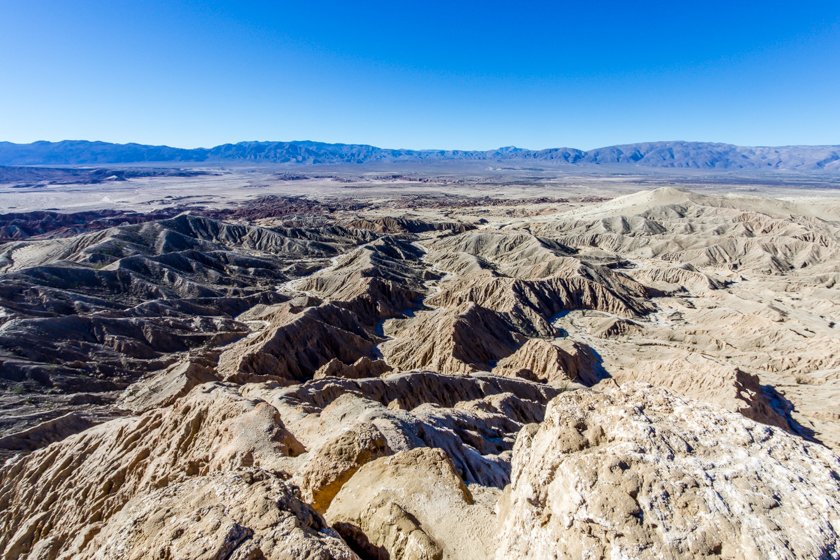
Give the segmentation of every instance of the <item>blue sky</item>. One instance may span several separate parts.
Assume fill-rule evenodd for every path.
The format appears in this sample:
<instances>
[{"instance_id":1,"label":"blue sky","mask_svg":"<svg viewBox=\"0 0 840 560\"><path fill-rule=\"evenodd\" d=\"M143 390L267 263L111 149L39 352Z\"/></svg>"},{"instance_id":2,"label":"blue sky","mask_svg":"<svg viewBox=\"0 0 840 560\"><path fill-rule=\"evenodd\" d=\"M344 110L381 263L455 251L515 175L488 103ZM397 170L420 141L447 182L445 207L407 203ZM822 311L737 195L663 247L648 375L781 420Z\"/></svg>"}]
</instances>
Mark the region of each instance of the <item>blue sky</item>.
<instances>
[{"instance_id":1,"label":"blue sky","mask_svg":"<svg viewBox=\"0 0 840 560\"><path fill-rule=\"evenodd\" d=\"M264 2L0 0L0 141L87 139L194 147L246 140L311 140L372 144L385 147L486 149L506 145L534 148L569 146L584 148L651 140L721 141L745 145L840 144L840 1L505 2L319 2Z\"/></svg>"}]
</instances>

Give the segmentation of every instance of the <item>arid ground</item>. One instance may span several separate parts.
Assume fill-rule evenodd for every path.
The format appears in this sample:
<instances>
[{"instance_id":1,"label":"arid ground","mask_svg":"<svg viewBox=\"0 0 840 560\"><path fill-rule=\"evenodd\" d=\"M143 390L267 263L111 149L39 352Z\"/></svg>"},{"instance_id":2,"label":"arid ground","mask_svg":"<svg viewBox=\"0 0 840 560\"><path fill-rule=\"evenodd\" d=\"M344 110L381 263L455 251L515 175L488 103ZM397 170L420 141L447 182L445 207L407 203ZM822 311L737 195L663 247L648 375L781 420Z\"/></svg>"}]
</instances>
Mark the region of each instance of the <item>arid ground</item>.
<instances>
[{"instance_id":1,"label":"arid ground","mask_svg":"<svg viewBox=\"0 0 840 560\"><path fill-rule=\"evenodd\" d=\"M0 558L452 559L519 558L837 558L840 543L840 188L831 177L691 174L572 174L545 169L476 167L470 169L309 167L196 168L189 172L64 178L10 179L0 186L0 477Z\"/></svg>"}]
</instances>

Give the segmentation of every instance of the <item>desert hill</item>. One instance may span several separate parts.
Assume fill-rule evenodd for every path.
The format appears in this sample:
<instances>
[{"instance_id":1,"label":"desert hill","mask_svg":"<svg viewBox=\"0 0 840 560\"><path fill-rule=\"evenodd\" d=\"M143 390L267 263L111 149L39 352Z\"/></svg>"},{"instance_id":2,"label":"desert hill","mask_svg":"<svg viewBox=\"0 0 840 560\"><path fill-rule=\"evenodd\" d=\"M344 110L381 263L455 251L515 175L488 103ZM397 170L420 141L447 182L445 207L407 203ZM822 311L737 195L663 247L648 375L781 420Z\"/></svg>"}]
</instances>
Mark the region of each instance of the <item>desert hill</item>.
<instances>
[{"instance_id":1,"label":"desert hill","mask_svg":"<svg viewBox=\"0 0 840 560\"><path fill-rule=\"evenodd\" d=\"M195 206L153 212L115 223L71 217L14 215L28 229L0 246L0 558L452 559L517 558L833 558L840 547L840 335L840 202L725 194L664 187L619 196L509 199L438 197L431 203L395 188L388 194L259 198L225 210ZM638 148L656 159L662 145Z\"/></svg>"}]
</instances>

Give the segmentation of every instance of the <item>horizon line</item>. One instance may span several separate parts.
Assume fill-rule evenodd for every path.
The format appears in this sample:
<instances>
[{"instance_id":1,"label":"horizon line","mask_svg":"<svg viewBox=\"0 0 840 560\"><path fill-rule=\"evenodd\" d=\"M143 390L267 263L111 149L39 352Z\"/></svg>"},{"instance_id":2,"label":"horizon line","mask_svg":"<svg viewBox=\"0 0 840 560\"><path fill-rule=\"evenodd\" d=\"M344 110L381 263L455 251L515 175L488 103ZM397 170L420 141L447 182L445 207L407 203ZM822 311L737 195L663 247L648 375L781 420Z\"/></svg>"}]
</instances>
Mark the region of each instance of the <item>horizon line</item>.
<instances>
[{"instance_id":1,"label":"horizon line","mask_svg":"<svg viewBox=\"0 0 840 560\"><path fill-rule=\"evenodd\" d=\"M161 148L167 148L186 151L211 150L224 146L232 146L244 144L297 144L308 143L337 146L357 146L392 151L433 152L490 152L508 149L536 152L565 149L586 152L604 149L651 144L685 144L730 146L740 148L792 148L797 147L820 148L840 148L840 144L809 144L745 145L719 141L685 140L652 140L603 145L587 149L560 145L541 148L528 148L512 145L506 145L485 149L463 148L431 148L385 147L367 143L345 142L335 142L316 140L242 140L234 142L226 142L208 146L184 147L163 143L123 142L103 140L71 139L67 138L60 140L37 140L29 142L17 142L5 140L0 140L0 144L9 144L17 146L24 146L38 144L55 144L77 142L123 146L143 146Z\"/></svg>"}]
</instances>

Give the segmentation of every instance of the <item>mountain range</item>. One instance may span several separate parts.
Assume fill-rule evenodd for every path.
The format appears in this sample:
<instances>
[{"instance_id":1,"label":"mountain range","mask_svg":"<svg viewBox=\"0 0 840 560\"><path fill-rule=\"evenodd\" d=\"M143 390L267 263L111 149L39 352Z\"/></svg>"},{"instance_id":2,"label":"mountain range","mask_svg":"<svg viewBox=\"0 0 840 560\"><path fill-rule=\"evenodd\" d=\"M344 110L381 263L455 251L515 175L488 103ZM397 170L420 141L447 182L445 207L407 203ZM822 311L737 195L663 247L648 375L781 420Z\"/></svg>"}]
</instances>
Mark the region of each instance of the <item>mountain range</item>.
<instances>
[{"instance_id":1,"label":"mountain range","mask_svg":"<svg viewBox=\"0 0 840 560\"><path fill-rule=\"evenodd\" d=\"M586 150L571 148L555 148L536 150L508 147L485 151L388 149L358 144L336 144L308 141L289 141L243 142L207 148L187 149L131 143L121 144L93 141L66 140L58 142L40 141L28 144L0 142L0 165L87 165L141 163L211 163L234 162L301 164L359 164L371 162L420 162L467 161L512 162L538 161L575 165L611 165L668 168L730 170L774 170L840 172L840 146L808 146L746 147L717 143L673 141L630 144Z\"/></svg>"}]
</instances>

